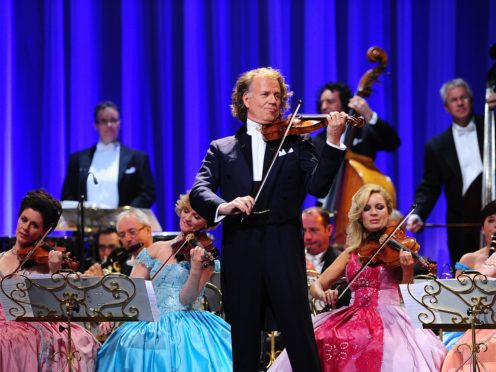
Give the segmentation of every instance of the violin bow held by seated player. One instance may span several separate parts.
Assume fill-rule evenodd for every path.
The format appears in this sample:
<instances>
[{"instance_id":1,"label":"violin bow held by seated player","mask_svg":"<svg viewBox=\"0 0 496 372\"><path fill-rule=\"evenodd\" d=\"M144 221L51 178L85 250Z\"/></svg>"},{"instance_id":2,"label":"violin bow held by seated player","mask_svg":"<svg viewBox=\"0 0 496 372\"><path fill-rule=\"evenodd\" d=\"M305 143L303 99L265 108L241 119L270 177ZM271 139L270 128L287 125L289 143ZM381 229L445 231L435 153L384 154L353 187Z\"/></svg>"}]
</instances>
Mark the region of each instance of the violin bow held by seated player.
<instances>
[{"instance_id":1,"label":"violin bow held by seated player","mask_svg":"<svg viewBox=\"0 0 496 372\"><path fill-rule=\"evenodd\" d=\"M376 258L386 246L405 222L410 215L414 212L417 206L416 204L413 204L405 215L402 219L390 233L386 238L384 238L379 247L375 251L355 274L351 279L343 290L338 296L337 300L339 300L361 274Z\"/></svg>"},{"instance_id":2,"label":"violin bow held by seated player","mask_svg":"<svg viewBox=\"0 0 496 372\"><path fill-rule=\"evenodd\" d=\"M200 247L205 249L204 259L202 262L202 267L206 268L209 266L214 266L214 260L219 255L215 247L214 247L212 239L209 238L205 232L201 231L193 233L188 233L181 239L177 239L171 246L173 251L169 257L164 261L160 267L150 279L152 281L171 259L177 257L182 257L184 260L191 261L190 251L195 247Z\"/></svg>"}]
</instances>

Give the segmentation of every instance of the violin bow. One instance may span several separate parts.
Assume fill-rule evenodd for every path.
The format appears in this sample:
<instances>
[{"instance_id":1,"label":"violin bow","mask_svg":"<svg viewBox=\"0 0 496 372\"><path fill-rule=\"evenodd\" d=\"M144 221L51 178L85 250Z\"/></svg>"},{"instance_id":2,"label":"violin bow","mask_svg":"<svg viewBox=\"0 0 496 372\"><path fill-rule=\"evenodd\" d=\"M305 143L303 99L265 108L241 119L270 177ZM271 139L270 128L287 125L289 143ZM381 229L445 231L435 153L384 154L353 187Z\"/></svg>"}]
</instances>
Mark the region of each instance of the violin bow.
<instances>
[{"instance_id":1,"label":"violin bow","mask_svg":"<svg viewBox=\"0 0 496 372\"><path fill-rule=\"evenodd\" d=\"M292 115L288 125L283 136L282 137L277 149L270 163L269 167L265 176L263 179L261 184L254 198L254 203L251 211L253 211L261 193L275 162L282 147L286 139L301 106L302 102L301 100L298 100L297 105ZM253 212L255 214L260 214L268 211L261 211L259 212ZM243 222L246 217L242 217L241 222Z\"/></svg>"},{"instance_id":2,"label":"violin bow","mask_svg":"<svg viewBox=\"0 0 496 372\"><path fill-rule=\"evenodd\" d=\"M413 204L409 210L399 223L395 227L391 233L387 236L376 251L362 266L355 274L352 278L347 284L343 290L338 296L336 302L341 298L361 274L370 264L373 260L382 250L391 239L394 235L401 227L405 222L410 215L414 212L417 207L417 204Z\"/></svg>"},{"instance_id":3,"label":"violin bow","mask_svg":"<svg viewBox=\"0 0 496 372\"><path fill-rule=\"evenodd\" d=\"M171 259L177 256L177 255L186 245L190 240L194 239L194 235L195 234L191 233L187 235L186 236L184 241L176 251L171 253L168 258L164 261L158 270L151 276L150 281L153 281L161 270L162 270Z\"/></svg>"},{"instance_id":4,"label":"violin bow","mask_svg":"<svg viewBox=\"0 0 496 372\"><path fill-rule=\"evenodd\" d=\"M37 248L41 246L43 241L54 228L54 226L51 226L45 233L36 243L26 256L24 259L18 266L13 273L17 273L21 268L31 257Z\"/></svg>"}]
</instances>

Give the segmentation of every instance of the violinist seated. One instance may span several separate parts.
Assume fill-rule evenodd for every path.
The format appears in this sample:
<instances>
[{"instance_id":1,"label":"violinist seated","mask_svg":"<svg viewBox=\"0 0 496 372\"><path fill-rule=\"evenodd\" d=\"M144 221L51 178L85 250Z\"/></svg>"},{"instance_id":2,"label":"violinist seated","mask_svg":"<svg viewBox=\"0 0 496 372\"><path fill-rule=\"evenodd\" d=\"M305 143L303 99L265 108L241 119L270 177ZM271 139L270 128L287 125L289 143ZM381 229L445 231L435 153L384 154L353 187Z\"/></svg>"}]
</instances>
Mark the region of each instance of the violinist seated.
<instances>
[{"instance_id":1,"label":"violinist seated","mask_svg":"<svg viewBox=\"0 0 496 372\"><path fill-rule=\"evenodd\" d=\"M399 283L408 283L412 280L414 261L412 254L408 250L395 251L394 261L389 259L390 252L381 250L377 260L371 265L364 266L374 252L379 248L379 242L373 248L370 243L387 228L392 208L392 199L385 189L378 185L368 184L361 187L353 197L351 208L348 215L350 222L347 231L346 248L313 285L310 291L313 296L331 305L335 303L338 296L337 290L330 290L331 284L345 274L349 282L352 293L351 305L316 316L314 320L314 329L321 365L323 371L397 371L414 366L416 371L440 371L447 350L431 330L415 329L410 320L402 304L399 288ZM286 354L283 352L268 371L289 371L290 367ZM387 244L384 249L390 249ZM361 273L352 279L362 269ZM388 260L388 264L381 260Z\"/></svg>"},{"instance_id":2,"label":"violinist seated","mask_svg":"<svg viewBox=\"0 0 496 372\"><path fill-rule=\"evenodd\" d=\"M176 205L181 234L173 240L157 242L142 250L136 258L136 264L130 277L143 277L151 280L156 294L160 317L159 322L128 322L119 327L107 340L98 355L99 369L103 371L183 371L198 370L228 372L232 371L231 340L230 326L220 317L199 307L206 283L214 271L214 265L219 265L207 251L212 244L203 242L198 233L207 227L207 222L190 207L188 194L181 196ZM106 324L101 328L111 330L112 324ZM206 248L202 247L195 241L197 237Z\"/></svg>"},{"instance_id":3,"label":"violinist seated","mask_svg":"<svg viewBox=\"0 0 496 372\"><path fill-rule=\"evenodd\" d=\"M52 250L41 240L49 230L54 228L57 224L62 211L60 203L44 190L39 189L30 192L23 198L20 207L15 235L16 239L15 243L11 249L0 254L0 278L15 273L29 277L30 274L38 274L57 273L63 266L63 252ZM65 353L69 348L67 342L67 324L52 322L27 322L5 321L4 310L0 307L0 370L12 372L37 371L60 371L65 369L65 358L52 358L54 353ZM72 348L78 350L80 357L72 368L83 371L93 371L96 366L96 355L99 344L90 333L75 323L71 324Z\"/></svg>"},{"instance_id":4,"label":"violinist seated","mask_svg":"<svg viewBox=\"0 0 496 372\"><path fill-rule=\"evenodd\" d=\"M355 153L367 156L375 160L377 151L395 151L400 145L400 139L394 128L390 124L378 117L377 113L370 107L366 99L357 95L352 96L350 89L347 85L339 82L331 82L324 85L319 92L317 107L319 113L327 114L333 111L342 111L349 112L353 110L359 115L364 117L367 124L362 128L356 130L355 138L351 144L346 144L344 136L341 140L346 146L350 145L349 149ZM321 132L314 137L314 142L319 154L325 142L325 133Z\"/></svg>"},{"instance_id":5,"label":"violinist seated","mask_svg":"<svg viewBox=\"0 0 496 372\"><path fill-rule=\"evenodd\" d=\"M135 258L143 248L149 247L153 242L152 230L151 223L145 213L139 209L135 208L130 208L121 212L117 217L116 228L123 250L115 251L115 255L110 256L107 262L101 264L97 263L91 266L88 270L83 273L87 276L102 276L110 272L118 272L124 275L130 275Z\"/></svg>"},{"instance_id":6,"label":"violinist seated","mask_svg":"<svg viewBox=\"0 0 496 372\"><path fill-rule=\"evenodd\" d=\"M484 238L485 243L484 247L476 251L465 254L456 265L456 273L457 277L464 271L470 270L478 272L490 278L496 278L496 254L494 254L496 246L496 201L492 201L485 206L481 212L482 233ZM471 355L470 351L458 346L464 344L471 345L472 341L472 334L470 330L466 332L445 332L443 335L443 341L450 350L444 362L442 371L445 372L459 371L468 372L473 370L473 366L470 362L465 364L463 362L471 359ZM478 361L483 368L476 368L480 370L492 371L496 370L496 330L484 329L476 329L476 343L486 343L487 349L484 353L479 353L477 357Z\"/></svg>"}]
</instances>

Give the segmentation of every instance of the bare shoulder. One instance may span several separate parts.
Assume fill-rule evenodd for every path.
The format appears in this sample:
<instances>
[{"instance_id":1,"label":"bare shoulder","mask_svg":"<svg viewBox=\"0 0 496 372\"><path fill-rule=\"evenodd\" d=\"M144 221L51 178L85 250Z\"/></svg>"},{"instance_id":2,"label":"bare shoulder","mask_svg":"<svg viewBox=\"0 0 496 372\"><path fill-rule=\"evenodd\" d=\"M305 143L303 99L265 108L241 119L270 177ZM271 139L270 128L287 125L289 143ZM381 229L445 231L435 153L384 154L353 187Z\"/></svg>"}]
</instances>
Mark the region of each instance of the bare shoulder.
<instances>
[{"instance_id":1,"label":"bare shoulder","mask_svg":"<svg viewBox=\"0 0 496 372\"><path fill-rule=\"evenodd\" d=\"M149 247L147 249L148 253L151 257L156 259L161 257L163 255L169 253L169 254L172 252L171 243L170 241L160 241L154 243Z\"/></svg>"},{"instance_id":2,"label":"bare shoulder","mask_svg":"<svg viewBox=\"0 0 496 372\"><path fill-rule=\"evenodd\" d=\"M484 248L477 251L464 254L461 258L459 262L471 268L474 268L478 262L484 261L486 257L485 250Z\"/></svg>"}]
</instances>

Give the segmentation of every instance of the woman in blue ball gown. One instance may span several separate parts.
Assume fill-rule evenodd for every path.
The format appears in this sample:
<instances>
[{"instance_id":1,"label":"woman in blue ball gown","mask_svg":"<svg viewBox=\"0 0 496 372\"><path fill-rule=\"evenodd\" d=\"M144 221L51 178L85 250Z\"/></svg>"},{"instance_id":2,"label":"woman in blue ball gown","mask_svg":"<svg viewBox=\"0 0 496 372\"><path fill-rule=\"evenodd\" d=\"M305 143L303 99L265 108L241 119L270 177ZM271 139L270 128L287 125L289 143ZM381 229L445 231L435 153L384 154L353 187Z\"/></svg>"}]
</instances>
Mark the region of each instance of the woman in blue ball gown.
<instances>
[{"instance_id":1,"label":"woman in blue ball gown","mask_svg":"<svg viewBox=\"0 0 496 372\"><path fill-rule=\"evenodd\" d=\"M206 221L191 208L188 194L181 196L176 205L176 212L180 219L180 234L175 240L155 243L147 249L143 249L137 257L137 262L130 276L137 277L153 278L153 285L157 299L157 305L161 314L159 322L128 322L119 327L106 341L98 353L98 371L232 371L232 359L230 326L221 318L207 311L197 310L204 287L214 270L213 266L203 267L205 251L202 247L191 248L191 261L178 261L174 258L170 259L162 270L154 277L157 271L173 252L172 245L179 240L184 240L185 235L206 228Z\"/></svg>"}]
</instances>

